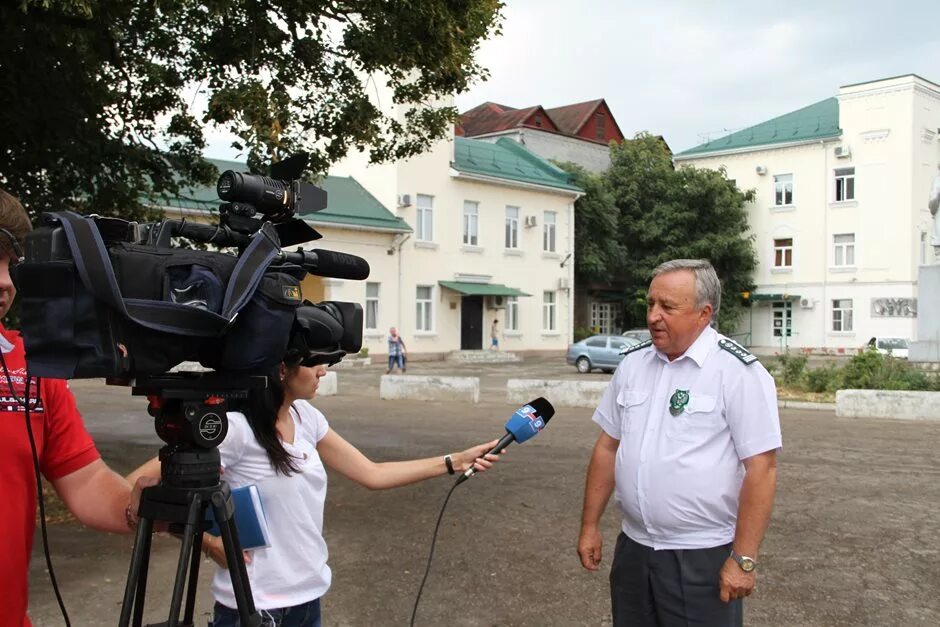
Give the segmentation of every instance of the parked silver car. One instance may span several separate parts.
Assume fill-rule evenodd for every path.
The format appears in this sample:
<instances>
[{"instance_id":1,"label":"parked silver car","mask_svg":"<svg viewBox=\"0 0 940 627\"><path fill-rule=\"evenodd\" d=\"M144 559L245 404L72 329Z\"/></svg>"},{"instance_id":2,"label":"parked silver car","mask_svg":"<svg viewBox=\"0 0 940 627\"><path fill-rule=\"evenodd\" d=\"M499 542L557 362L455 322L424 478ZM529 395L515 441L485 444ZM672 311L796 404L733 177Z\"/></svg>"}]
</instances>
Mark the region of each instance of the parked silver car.
<instances>
[{"instance_id":1,"label":"parked silver car","mask_svg":"<svg viewBox=\"0 0 940 627\"><path fill-rule=\"evenodd\" d=\"M627 337L631 337L640 341L640 342L645 341L651 339L651 333L648 328L639 328L631 329L622 333L623 336Z\"/></svg>"},{"instance_id":2,"label":"parked silver car","mask_svg":"<svg viewBox=\"0 0 940 627\"><path fill-rule=\"evenodd\" d=\"M641 342L638 339L626 336L594 335L569 346L566 357L566 363L575 366L580 373L587 373L594 369L600 369L605 372L613 372L623 358L622 351Z\"/></svg>"}]
</instances>

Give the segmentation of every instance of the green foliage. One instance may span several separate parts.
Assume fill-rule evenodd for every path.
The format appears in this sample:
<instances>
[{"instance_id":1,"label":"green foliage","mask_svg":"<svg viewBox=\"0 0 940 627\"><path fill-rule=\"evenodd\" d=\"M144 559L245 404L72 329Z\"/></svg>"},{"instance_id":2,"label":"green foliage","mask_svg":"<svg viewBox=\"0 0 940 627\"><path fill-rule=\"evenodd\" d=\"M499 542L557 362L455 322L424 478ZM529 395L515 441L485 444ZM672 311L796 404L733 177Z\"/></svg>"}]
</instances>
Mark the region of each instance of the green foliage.
<instances>
[{"instance_id":1,"label":"green foliage","mask_svg":"<svg viewBox=\"0 0 940 627\"><path fill-rule=\"evenodd\" d=\"M706 258L714 265L722 282L723 291L719 319L720 329L731 329L743 313L740 292L752 290L751 276L757 265L753 236L748 234L745 206L753 194L742 192L725 176L725 172L687 167L675 168L670 153L661 138L640 133L633 139L611 146L611 167L601 175L592 175L570 164L561 164L572 176L573 182L588 192L576 203L576 274L579 281L612 284L623 291L624 327L645 326L645 298L652 270L662 262L679 258Z\"/></svg>"},{"instance_id":2,"label":"green foliage","mask_svg":"<svg viewBox=\"0 0 940 627\"><path fill-rule=\"evenodd\" d=\"M361 348L361 349L357 355L357 357L362 358L367 358L369 355L369 349L366 347Z\"/></svg>"},{"instance_id":3,"label":"green foliage","mask_svg":"<svg viewBox=\"0 0 940 627\"><path fill-rule=\"evenodd\" d=\"M594 328L586 326L578 326L574 328L574 343L582 340L593 335L597 334L597 332Z\"/></svg>"},{"instance_id":4,"label":"green foliage","mask_svg":"<svg viewBox=\"0 0 940 627\"><path fill-rule=\"evenodd\" d=\"M846 389L924 390L933 390L940 389L940 382L929 377L927 373L913 366L906 361L883 355L875 350L869 349L853 357L842 371L842 387Z\"/></svg>"},{"instance_id":5,"label":"green foliage","mask_svg":"<svg viewBox=\"0 0 940 627\"><path fill-rule=\"evenodd\" d=\"M254 172L303 148L311 154L311 172L320 173L351 149L368 152L373 162L407 157L424 151L433 140L450 134L457 111L439 102L487 75L473 58L480 42L500 27L500 0L386 2L382 0L315 1L309 0L176 0L162 3L142 0L22 0L0 3L0 185L18 196L32 212L66 208L138 218L141 198L176 194L188 185L213 183L216 168L202 158L207 124L233 132ZM376 106L374 76L387 83L391 94ZM191 107L197 90L209 99L205 112ZM378 108L401 104L404 116L389 116Z\"/></svg>"},{"instance_id":6,"label":"green foliage","mask_svg":"<svg viewBox=\"0 0 940 627\"><path fill-rule=\"evenodd\" d=\"M784 353L778 356L777 361L778 370L782 381L786 386L791 387L798 385L802 379L808 358L804 355L792 355L788 353Z\"/></svg>"},{"instance_id":7,"label":"green foliage","mask_svg":"<svg viewBox=\"0 0 940 627\"><path fill-rule=\"evenodd\" d=\"M806 370L803 377L805 389L810 392L817 393L831 393L836 391L841 385L842 378L840 369L834 365L825 366Z\"/></svg>"}]
</instances>

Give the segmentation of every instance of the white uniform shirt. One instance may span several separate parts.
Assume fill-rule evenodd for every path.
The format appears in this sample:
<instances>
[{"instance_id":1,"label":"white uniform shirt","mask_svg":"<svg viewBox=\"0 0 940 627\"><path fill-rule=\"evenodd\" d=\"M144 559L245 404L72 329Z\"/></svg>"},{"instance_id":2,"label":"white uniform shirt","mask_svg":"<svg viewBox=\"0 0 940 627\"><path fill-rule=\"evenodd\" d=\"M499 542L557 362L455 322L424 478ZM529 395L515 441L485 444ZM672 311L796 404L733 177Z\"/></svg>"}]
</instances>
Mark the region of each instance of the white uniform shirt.
<instances>
[{"instance_id":1,"label":"white uniform shirt","mask_svg":"<svg viewBox=\"0 0 940 627\"><path fill-rule=\"evenodd\" d=\"M694 549L715 547L733 541L740 493L744 472L743 459L782 447L774 380L758 361L747 365L717 343L724 337L707 327L683 355L672 361L652 346L626 354L605 392L593 418L609 436L620 441L615 464L616 498L623 513L622 529L633 541L658 549ZM670 413L670 399L677 390L689 391L688 403L676 417Z\"/></svg>"},{"instance_id":2,"label":"white uniform shirt","mask_svg":"<svg viewBox=\"0 0 940 627\"><path fill-rule=\"evenodd\" d=\"M330 587L331 571L327 563L328 553L323 534L323 514L327 485L327 476L315 446L327 433L329 427L324 415L305 401L297 401L290 410L296 428L293 445L283 442L284 449L295 458L295 465L302 471L288 476L276 474L266 453L257 441L244 414L236 412L228 413L229 431L219 448L224 472L222 478L233 488L253 484L258 487L269 531L271 547L251 550L251 563L246 565L255 605L261 611L297 605L322 597ZM230 608L237 607L228 569L217 569L213 580L212 589L215 599Z\"/></svg>"}]
</instances>

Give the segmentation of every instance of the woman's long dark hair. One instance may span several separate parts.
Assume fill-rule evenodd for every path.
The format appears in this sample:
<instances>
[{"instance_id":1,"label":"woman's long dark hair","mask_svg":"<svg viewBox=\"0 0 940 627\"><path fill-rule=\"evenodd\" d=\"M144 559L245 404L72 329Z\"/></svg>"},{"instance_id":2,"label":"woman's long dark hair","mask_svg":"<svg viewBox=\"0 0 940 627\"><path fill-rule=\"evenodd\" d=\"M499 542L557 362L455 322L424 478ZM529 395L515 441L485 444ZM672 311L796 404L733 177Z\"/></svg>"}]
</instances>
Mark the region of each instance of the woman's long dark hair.
<instances>
[{"instance_id":1,"label":"woman's long dark hair","mask_svg":"<svg viewBox=\"0 0 940 627\"><path fill-rule=\"evenodd\" d=\"M277 413L284 400L284 384L279 375L279 367L275 367L272 371L267 374L268 385L261 393L252 394L246 408L246 416L256 439L265 451L276 473L287 476L300 471L296 464L296 459L284 447L276 428ZM288 367L289 372L293 369Z\"/></svg>"}]
</instances>

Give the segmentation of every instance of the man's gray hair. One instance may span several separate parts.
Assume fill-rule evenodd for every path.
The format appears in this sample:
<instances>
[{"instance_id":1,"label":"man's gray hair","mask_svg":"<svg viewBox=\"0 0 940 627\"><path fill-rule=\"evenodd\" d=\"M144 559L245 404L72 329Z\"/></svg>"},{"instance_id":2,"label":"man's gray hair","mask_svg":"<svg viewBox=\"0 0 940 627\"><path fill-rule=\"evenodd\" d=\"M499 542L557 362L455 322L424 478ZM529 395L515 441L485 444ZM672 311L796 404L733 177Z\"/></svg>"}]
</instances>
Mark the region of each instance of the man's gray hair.
<instances>
[{"instance_id":1,"label":"man's gray hair","mask_svg":"<svg viewBox=\"0 0 940 627\"><path fill-rule=\"evenodd\" d=\"M704 307L706 303L713 306L712 320L716 319L720 307L721 293L721 286L716 271L709 261L705 259L677 259L662 263L654 269L652 276L654 278L663 274L685 270L689 270L694 274L696 290L696 306L699 310Z\"/></svg>"}]
</instances>

